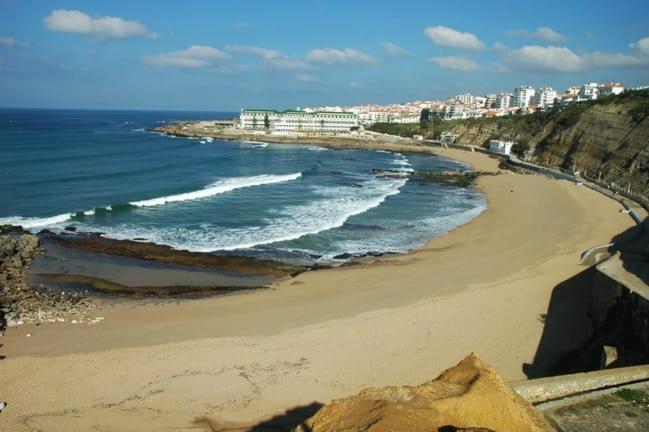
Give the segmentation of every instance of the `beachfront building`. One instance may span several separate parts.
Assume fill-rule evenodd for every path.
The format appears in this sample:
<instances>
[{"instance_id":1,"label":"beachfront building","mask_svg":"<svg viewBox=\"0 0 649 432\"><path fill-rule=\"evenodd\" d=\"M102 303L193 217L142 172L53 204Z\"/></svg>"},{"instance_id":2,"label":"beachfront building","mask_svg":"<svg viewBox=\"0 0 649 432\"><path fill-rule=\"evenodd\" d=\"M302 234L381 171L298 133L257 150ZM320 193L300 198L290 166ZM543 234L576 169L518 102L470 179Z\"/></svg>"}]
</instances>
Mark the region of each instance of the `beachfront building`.
<instances>
[{"instance_id":1,"label":"beachfront building","mask_svg":"<svg viewBox=\"0 0 649 432\"><path fill-rule=\"evenodd\" d=\"M554 105L554 101L557 96L557 92L553 88L549 87L541 87L536 93L533 99L533 103L539 107L543 107L550 106Z\"/></svg>"},{"instance_id":2,"label":"beachfront building","mask_svg":"<svg viewBox=\"0 0 649 432\"><path fill-rule=\"evenodd\" d=\"M515 143L511 141L494 140L490 140L489 145L489 151L497 153L507 155L511 154L511 150Z\"/></svg>"},{"instance_id":3,"label":"beachfront building","mask_svg":"<svg viewBox=\"0 0 649 432\"><path fill-rule=\"evenodd\" d=\"M518 108L526 108L530 105L535 94L535 89L529 86L518 86L514 91L512 99L512 106Z\"/></svg>"},{"instance_id":4,"label":"beachfront building","mask_svg":"<svg viewBox=\"0 0 649 432\"><path fill-rule=\"evenodd\" d=\"M242 130L251 131L268 132L278 134L293 134L297 133L316 134L330 134L349 133L352 128L359 125L358 117L355 113L321 111L309 112L298 110L291 110L281 111L262 109L241 109L240 122Z\"/></svg>"}]
</instances>

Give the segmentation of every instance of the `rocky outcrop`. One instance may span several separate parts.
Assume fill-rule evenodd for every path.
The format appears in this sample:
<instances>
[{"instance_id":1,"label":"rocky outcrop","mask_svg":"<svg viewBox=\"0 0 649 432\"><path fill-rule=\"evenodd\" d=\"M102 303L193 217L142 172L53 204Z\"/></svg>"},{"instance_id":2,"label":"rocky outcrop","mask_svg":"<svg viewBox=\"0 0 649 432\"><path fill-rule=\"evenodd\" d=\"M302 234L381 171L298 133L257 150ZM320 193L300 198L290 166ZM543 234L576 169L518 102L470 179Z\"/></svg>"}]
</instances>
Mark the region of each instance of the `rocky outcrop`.
<instances>
[{"instance_id":1,"label":"rocky outcrop","mask_svg":"<svg viewBox=\"0 0 649 432\"><path fill-rule=\"evenodd\" d=\"M399 387L371 388L363 391L357 396L336 400L324 406L301 426L297 427L294 432L343 432L382 432L402 430L411 432L452 431L545 431L551 430L540 413L514 392L492 368L486 365L476 356L471 354L454 367L444 372L436 379L414 387L407 386Z\"/></svg>"},{"instance_id":2,"label":"rocky outcrop","mask_svg":"<svg viewBox=\"0 0 649 432\"><path fill-rule=\"evenodd\" d=\"M623 187L630 185L631 189L642 194L648 194L649 189L649 112L649 95L631 94L595 103L584 102L560 110L510 117L463 121L454 123L450 129L457 134L459 143L486 147L489 139L499 138L519 142L525 149L525 156L532 161L568 169L574 168L594 178L601 176L603 181L615 183Z\"/></svg>"},{"instance_id":3,"label":"rocky outcrop","mask_svg":"<svg viewBox=\"0 0 649 432\"><path fill-rule=\"evenodd\" d=\"M95 307L87 299L78 294L72 293L67 295L33 289L29 285L26 280L26 270L36 255L42 252L37 236L29 234L19 235L0 235L0 332L7 326L11 326L29 322L34 323L49 321L62 320L64 315L72 313L83 313Z\"/></svg>"}]
</instances>

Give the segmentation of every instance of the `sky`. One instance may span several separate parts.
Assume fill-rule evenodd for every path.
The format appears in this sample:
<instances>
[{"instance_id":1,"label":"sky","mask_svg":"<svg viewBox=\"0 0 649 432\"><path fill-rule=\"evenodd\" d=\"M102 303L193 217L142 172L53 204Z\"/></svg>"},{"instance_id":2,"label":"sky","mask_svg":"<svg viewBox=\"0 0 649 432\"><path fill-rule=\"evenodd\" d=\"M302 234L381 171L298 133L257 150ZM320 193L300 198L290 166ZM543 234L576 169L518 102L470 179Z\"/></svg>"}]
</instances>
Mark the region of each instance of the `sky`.
<instances>
[{"instance_id":1,"label":"sky","mask_svg":"<svg viewBox=\"0 0 649 432\"><path fill-rule=\"evenodd\" d=\"M242 107L286 109L302 106L345 105L364 103L392 103L443 98L468 91L478 95L511 90L518 85L551 86L561 92L574 83L616 81L628 86L649 84L649 0L439 1L356 1L292 0L202 1L0 0L0 107L238 111Z\"/></svg>"}]
</instances>

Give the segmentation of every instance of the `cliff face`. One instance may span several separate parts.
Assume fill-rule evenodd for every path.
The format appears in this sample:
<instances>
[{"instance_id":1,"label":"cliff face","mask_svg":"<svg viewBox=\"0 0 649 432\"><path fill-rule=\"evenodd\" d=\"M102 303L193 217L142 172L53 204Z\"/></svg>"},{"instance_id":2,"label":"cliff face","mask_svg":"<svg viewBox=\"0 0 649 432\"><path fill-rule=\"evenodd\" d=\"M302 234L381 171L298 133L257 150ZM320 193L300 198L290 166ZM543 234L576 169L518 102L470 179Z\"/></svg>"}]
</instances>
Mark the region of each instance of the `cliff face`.
<instances>
[{"instance_id":1,"label":"cliff face","mask_svg":"<svg viewBox=\"0 0 649 432\"><path fill-rule=\"evenodd\" d=\"M529 160L569 169L573 168L596 178L601 170L601 179L625 187L630 183L632 190L649 196L649 95L645 100L622 99L601 103L569 107L562 111L539 113L525 116L458 122L450 130L457 134L459 143L481 146L487 145L489 139L498 138L516 141L526 146L525 155Z\"/></svg>"}]
</instances>

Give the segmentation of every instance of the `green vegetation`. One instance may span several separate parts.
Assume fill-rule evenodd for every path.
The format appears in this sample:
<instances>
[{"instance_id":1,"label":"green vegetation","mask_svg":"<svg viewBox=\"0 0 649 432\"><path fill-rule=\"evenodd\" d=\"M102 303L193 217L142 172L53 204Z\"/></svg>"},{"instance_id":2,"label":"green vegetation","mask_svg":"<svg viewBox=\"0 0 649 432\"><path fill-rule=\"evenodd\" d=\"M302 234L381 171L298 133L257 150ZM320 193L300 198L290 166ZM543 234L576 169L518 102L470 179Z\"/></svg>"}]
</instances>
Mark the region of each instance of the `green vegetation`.
<instances>
[{"instance_id":1,"label":"green vegetation","mask_svg":"<svg viewBox=\"0 0 649 432\"><path fill-rule=\"evenodd\" d=\"M456 131L460 125L468 128L487 127L496 131L490 138L501 138L517 140L518 144L514 151L519 154L525 151L527 144L521 137L529 137L541 133L548 123L553 122L561 129L566 129L576 124L582 114L592 108L599 105L622 104L632 103L634 105L629 112L635 122L639 123L649 116L649 90L624 92L620 95L605 96L595 101L586 101L557 107L527 115L512 115L497 117L443 121L437 115L426 110L422 110L419 123L406 124L384 123L377 123L369 127L371 131L405 137L411 137L415 135L422 135L427 139L437 139L443 131Z\"/></svg>"},{"instance_id":2,"label":"green vegetation","mask_svg":"<svg viewBox=\"0 0 649 432\"><path fill-rule=\"evenodd\" d=\"M648 412L649 412L649 394L645 391L630 389L623 389L616 392L614 394L625 401L630 402L634 405Z\"/></svg>"}]
</instances>

